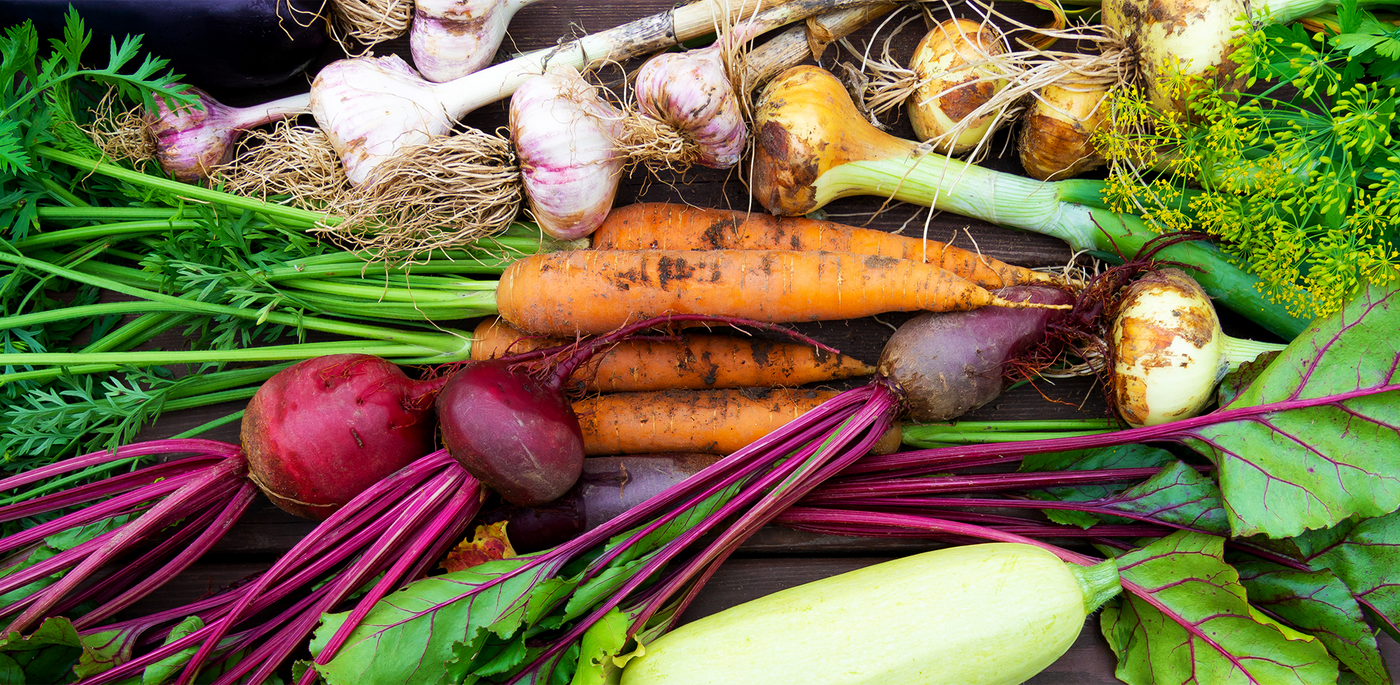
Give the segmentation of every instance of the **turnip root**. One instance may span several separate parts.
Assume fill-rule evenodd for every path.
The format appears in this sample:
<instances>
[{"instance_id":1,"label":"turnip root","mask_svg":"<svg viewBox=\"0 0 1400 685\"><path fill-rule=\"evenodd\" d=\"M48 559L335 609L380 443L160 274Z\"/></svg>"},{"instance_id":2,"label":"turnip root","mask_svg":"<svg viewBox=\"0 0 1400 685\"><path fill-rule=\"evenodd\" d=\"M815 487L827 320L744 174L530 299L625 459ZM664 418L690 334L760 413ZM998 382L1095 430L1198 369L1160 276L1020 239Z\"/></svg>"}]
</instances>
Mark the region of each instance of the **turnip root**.
<instances>
[{"instance_id":1,"label":"turnip root","mask_svg":"<svg viewBox=\"0 0 1400 685\"><path fill-rule=\"evenodd\" d=\"M998 396L1007 387L1005 364L1045 338L1047 323L1063 313L1057 310L986 307L965 312L925 313L905 322L887 342L878 364L878 373L891 381L904 393L910 419L919 422L932 422L949 420L982 406ZM1074 301L1072 296L1062 290L1041 286L1016 286L995 291L1003 298L1014 301L1029 301L1047 304L1068 304Z\"/></svg>"}]
</instances>

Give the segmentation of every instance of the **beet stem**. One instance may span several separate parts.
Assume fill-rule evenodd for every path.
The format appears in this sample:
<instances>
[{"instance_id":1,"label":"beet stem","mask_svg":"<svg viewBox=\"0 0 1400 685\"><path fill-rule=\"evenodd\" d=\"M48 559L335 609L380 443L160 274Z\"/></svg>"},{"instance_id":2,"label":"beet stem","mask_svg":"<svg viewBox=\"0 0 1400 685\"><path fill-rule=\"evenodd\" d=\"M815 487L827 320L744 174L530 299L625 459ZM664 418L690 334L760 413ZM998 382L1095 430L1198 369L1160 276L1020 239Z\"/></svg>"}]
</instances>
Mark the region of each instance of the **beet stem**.
<instances>
[{"instance_id":1,"label":"beet stem","mask_svg":"<svg viewBox=\"0 0 1400 685\"><path fill-rule=\"evenodd\" d=\"M121 595L75 621L74 628L80 628L100 621L131 605L156 588L161 586L181 573L217 543L234 523L238 520L257 495L257 487L250 482L244 482L233 497L217 515L214 521L205 523L205 528L194 542L183 549L156 573L149 576L132 586ZM193 522L191 526L197 526L200 522Z\"/></svg>"},{"instance_id":2,"label":"beet stem","mask_svg":"<svg viewBox=\"0 0 1400 685\"><path fill-rule=\"evenodd\" d=\"M4 632L22 631L46 613L63 596L74 589L99 567L126 550L131 545L175 520L186 517L200 502L210 488L228 480L242 478L245 462L239 457L229 459L200 473L133 521L126 524L98 550L84 560L57 582L45 589L42 599L32 604L18 617L11 621Z\"/></svg>"},{"instance_id":3,"label":"beet stem","mask_svg":"<svg viewBox=\"0 0 1400 685\"><path fill-rule=\"evenodd\" d=\"M24 500L16 503L0 507L0 521L11 521L65 508L150 485L160 480L192 472L219 462L226 457L192 457L155 465L136 471L108 477L101 480L47 495Z\"/></svg>"},{"instance_id":4,"label":"beet stem","mask_svg":"<svg viewBox=\"0 0 1400 685\"><path fill-rule=\"evenodd\" d=\"M409 548L365 597L361 598L346 620L332 636L314 660L314 664L325 664L331 659L377 602L391 591L397 588L410 573L425 562L430 563L440 555L430 554L428 550L442 545L442 541L449 542L463 533L481 504L481 489L479 483L463 470L450 485L453 496L443 511L437 513L428 527L416 536ZM315 679L315 668L308 668L297 685L311 685Z\"/></svg>"},{"instance_id":5,"label":"beet stem","mask_svg":"<svg viewBox=\"0 0 1400 685\"><path fill-rule=\"evenodd\" d=\"M143 442L119 447L113 450L103 450L82 455L34 469L0 480L0 493L42 481L54 476L87 467L135 457L177 453L199 453L221 457L235 457L239 451L238 446L223 442L200 439L170 439Z\"/></svg>"}]
</instances>

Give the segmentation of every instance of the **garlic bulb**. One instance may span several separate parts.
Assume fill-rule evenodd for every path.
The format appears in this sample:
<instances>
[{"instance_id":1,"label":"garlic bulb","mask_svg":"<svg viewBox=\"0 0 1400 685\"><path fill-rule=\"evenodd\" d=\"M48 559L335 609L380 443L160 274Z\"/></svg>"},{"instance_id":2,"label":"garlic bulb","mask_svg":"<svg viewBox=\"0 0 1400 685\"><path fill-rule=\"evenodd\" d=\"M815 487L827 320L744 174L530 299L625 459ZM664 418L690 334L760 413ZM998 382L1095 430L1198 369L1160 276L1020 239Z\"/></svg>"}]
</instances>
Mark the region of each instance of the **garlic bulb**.
<instances>
[{"instance_id":1,"label":"garlic bulb","mask_svg":"<svg viewBox=\"0 0 1400 685\"><path fill-rule=\"evenodd\" d=\"M1004 52L1002 33L993 26L964 19L952 19L944 22L925 35L916 48L910 67L919 80L919 85L907 101L907 109L912 126L920 141L932 141L941 154L955 155L971 151L987 135L998 118L993 111L970 120L974 112L1008 84L987 61Z\"/></svg>"},{"instance_id":2,"label":"garlic bulb","mask_svg":"<svg viewBox=\"0 0 1400 685\"><path fill-rule=\"evenodd\" d=\"M344 164L349 182L358 186L368 180L374 167L406 146L428 142L432 137L449 133L453 121L433 90L433 86L396 55L385 57L356 58L337 61L322 69L312 84L310 103L312 112Z\"/></svg>"},{"instance_id":3,"label":"garlic bulb","mask_svg":"<svg viewBox=\"0 0 1400 685\"><path fill-rule=\"evenodd\" d=\"M643 114L668 124L695 142L699 154L698 163L709 168L729 168L738 163L748 133L739 101L724 65L721 42L708 48L681 53L664 53L651 58L639 68L635 80L636 99Z\"/></svg>"},{"instance_id":4,"label":"garlic bulb","mask_svg":"<svg viewBox=\"0 0 1400 685\"><path fill-rule=\"evenodd\" d=\"M410 32L410 46L413 63L426 79L436 82L444 82L475 72L490 63L505 36L507 25L516 12L533 0L417 0Z\"/></svg>"},{"instance_id":5,"label":"garlic bulb","mask_svg":"<svg viewBox=\"0 0 1400 685\"><path fill-rule=\"evenodd\" d=\"M559 66L522 84L512 96L509 112L509 127L519 160L530 209L541 229L555 238L573 240L588 235L599 226L611 208L625 161L617 151L618 139L622 133L622 114L599 96L596 90L572 66Z\"/></svg>"},{"instance_id":6,"label":"garlic bulb","mask_svg":"<svg viewBox=\"0 0 1400 685\"><path fill-rule=\"evenodd\" d=\"M1216 385L1232 367L1255 359L1260 353L1285 347L1233 338L1224 334L1210 299L1194 279L1178 269L1163 269L1144 276L1126 288L1110 334L1115 357L1111 388L1118 411L1125 421L1135 427L1160 424L1197 415L1211 400Z\"/></svg>"},{"instance_id":7,"label":"garlic bulb","mask_svg":"<svg viewBox=\"0 0 1400 685\"><path fill-rule=\"evenodd\" d=\"M144 119L147 130L154 140L156 158L161 167L175 179L189 183L208 177L214 168L229 161L239 137L249 129L306 112L309 104L308 95L298 95L255 106L239 108L224 105L202 90L190 86L185 92L198 98L199 106L183 106L171 111L163 98L155 97L156 109L145 113Z\"/></svg>"}]
</instances>

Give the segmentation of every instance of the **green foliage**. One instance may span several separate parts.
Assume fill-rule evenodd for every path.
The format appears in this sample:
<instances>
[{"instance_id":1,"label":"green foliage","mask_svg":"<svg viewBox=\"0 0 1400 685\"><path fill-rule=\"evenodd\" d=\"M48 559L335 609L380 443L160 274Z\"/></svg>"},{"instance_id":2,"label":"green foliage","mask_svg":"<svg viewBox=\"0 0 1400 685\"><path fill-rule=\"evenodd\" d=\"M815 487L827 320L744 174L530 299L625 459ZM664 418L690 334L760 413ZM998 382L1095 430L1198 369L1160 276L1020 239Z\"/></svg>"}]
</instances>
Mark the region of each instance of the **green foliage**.
<instances>
[{"instance_id":1,"label":"green foliage","mask_svg":"<svg viewBox=\"0 0 1400 685\"><path fill-rule=\"evenodd\" d=\"M1116 558L1126 593L1103 609L1100 628L1118 657L1117 677L1131 685L1167 682L1232 683L1263 683L1308 685L1337 682L1338 666L1319 640L1284 626L1250 606L1236 570L1223 560L1224 538L1183 530ZM1128 583L1141 587L1146 596L1134 593Z\"/></svg>"},{"instance_id":2,"label":"green foliage","mask_svg":"<svg viewBox=\"0 0 1400 685\"><path fill-rule=\"evenodd\" d=\"M110 43L107 65L100 69L84 68L79 59L93 38L75 11L71 7L66 17L62 39L50 39L50 53L41 59L38 34L31 22L8 28L0 42L0 52L4 66L0 67L0 174L27 175L37 171L30 150L35 144L54 142L48 129L52 111L44 105L54 104L48 93L76 78L112 87L126 99L154 107L154 98L160 97L173 104L194 104L194 97L184 93L185 86L177 83L178 77L164 70L168 61L142 54L139 37L127 37L119 43L114 39ZM59 95L59 111L63 110L63 95Z\"/></svg>"},{"instance_id":3,"label":"green foliage","mask_svg":"<svg viewBox=\"0 0 1400 685\"><path fill-rule=\"evenodd\" d=\"M1268 416L1220 421L1191 430L1186 443L1215 462L1232 529L1236 535L1265 534L1275 538L1299 535L1305 530L1328 527L1354 515L1381 516L1400 508L1400 465L1391 455L1400 454L1400 400L1400 355L1393 340L1400 327L1400 282L1385 287L1370 286L1333 315L1315 322L1219 412L1224 415L1237 408L1273 405L1281 408Z\"/></svg>"},{"instance_id":4,"label":"green foliage","mask_svg":"<svg viewBox=\"0 0 1400 685\"><path fill-rule=\"evenodd\" d=\"M1264 283L1272 298L1299 316L1321 316L1336 311L1368 282L1384 284L1400 278L1400 125L1396 109L1400 28L1379 20L1350 0L1342 3L1336 18L1312 35L1301 24L1263 26L1243 34L1234 57L1250 79L1241 85L1222 78L1175 84L1192 107L1185 113L1157 111L1142 95L1125 88L1115 99L1115 116L1123 125L1101 139L1116 168L1105 196L1112 208L1140 213L1158 230L1201 230L1220 237L1224 251Z\"/></svg>"}]
</instances>

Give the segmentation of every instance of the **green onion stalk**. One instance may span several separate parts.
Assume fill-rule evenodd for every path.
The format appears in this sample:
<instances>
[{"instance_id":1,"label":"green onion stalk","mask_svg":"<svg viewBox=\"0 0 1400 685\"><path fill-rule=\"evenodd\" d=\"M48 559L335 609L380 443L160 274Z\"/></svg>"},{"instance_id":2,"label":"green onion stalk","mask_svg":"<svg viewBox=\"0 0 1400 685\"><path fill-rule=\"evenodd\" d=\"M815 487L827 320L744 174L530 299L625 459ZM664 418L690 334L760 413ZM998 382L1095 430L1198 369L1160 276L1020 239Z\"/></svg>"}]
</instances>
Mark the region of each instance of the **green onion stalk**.
<instances>
[{"instance_id":1,"label":"green onion stalk","mask_svg":"<svg viewBox=\"0 0 1400 685\"><path fill-rule=\"evenodd\" d=\"M918 144L883 133L864 121L837 78L817 67L803 66L791 69L773 81L763 95L755 117L756 144L752 188L755 199L773 214L793 216L810 213L837 199L857 195L883 196L1060 238L1077 252L1088 252L1112 260L1132 260L1161 235L1149 228L1139 216L1109 211L1102 200L1103 182L1088 180L1045 182L992 170L923 151ZM1198 241L1173 243L1157 252L1154 257L1185 264L1213 299L1289 341L1309 324L1267 295L1258 278L1243 271L1213 245Z\"/></svg>"}]
</instances>

